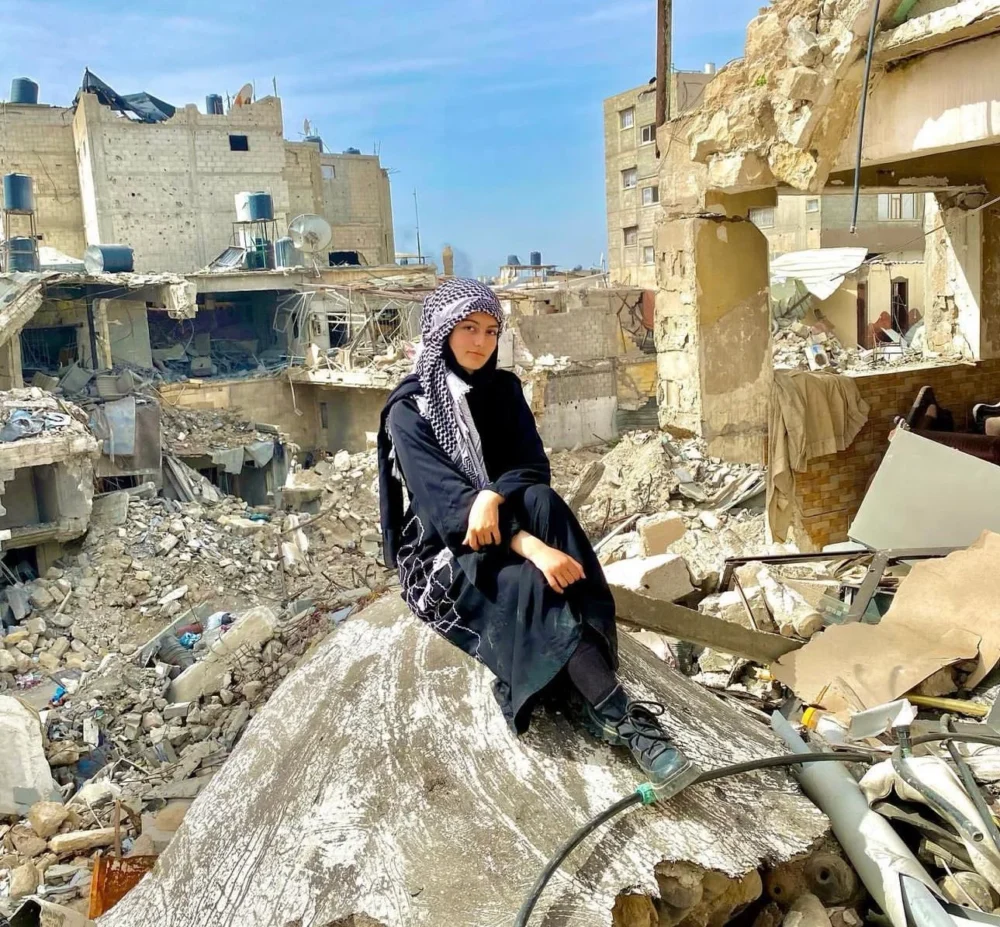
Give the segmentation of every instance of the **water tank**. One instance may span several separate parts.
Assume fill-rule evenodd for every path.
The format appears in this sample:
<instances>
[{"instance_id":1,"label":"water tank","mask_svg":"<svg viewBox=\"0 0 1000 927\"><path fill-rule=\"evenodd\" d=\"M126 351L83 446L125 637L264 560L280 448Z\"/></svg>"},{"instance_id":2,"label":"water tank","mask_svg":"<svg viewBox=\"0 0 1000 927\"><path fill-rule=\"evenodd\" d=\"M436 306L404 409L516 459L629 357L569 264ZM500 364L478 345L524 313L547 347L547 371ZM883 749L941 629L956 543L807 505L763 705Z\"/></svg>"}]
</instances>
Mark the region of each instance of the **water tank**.
<instances>
[{"instance_id":1,"label":"water tank","mask_svg":"<svg viewBox=\"0 0 1000 927\"><path fill-rule=\"evenodd\" d=\"M540 267L542 263L542 256L540 251L532 251L529 255L529 259L531 267Z\"/></svg>"},{"instance_id":2,"label":"water tank","mask_svg":"<svg viewBox=\"0 0 1000 927\"><path fill-rule=\"evenodd\" d=\"M32 181L29 175L18 173L11 173L3 176L3 210L9 213L22 214L32 214L34 210L34 203Z\"/></svg>"},{"instance_id":3,"label":"water tank","mask_svg":"<svg viewBox=\"0 0 1000 927\"><path fill-rule=\"evenodd\" d=\"M123 273L132 272L134 268L134 256L132 248L118 244L107 244L103 245L92 245L87 248L84 254L84 263L86 271L91 274L110 273Z\"/></svg>"},{"instance_id":4,"label":"water tank","mask_svg":"<svg viewBox=\"0 0 1000 927\"><path fill-rule=\"evenodd\" d=\"M361 151L354 147L350 147L344 150L344 154L356 155L360 155Z\"/></svg>"},{"instance_id":5,"label":"water tank","mask_svg":"<svg viewBox=\"0 0 1000 927\"><path fill-rule=\"evenodd\" d=\"M275 265L280 268L289 268L303 265L303 261L291 238L286 236L278 239L274 244L275 258Z\"/></svg>"},{"instance_id":6,"label":"water tank","mask_svg":"<svg viewBox=\"0 0 1000 927\"><path fill-rule=\"evenodd\" d=\"M321 137L317 135L309 135L304 137L304 142L316 145L321 153L324 151L323 141Z\"/></svg>"},{"instance_id":7,"label":"water tank","mask_svg":"<svg viewBox=\"0 0 1000 927\"><path fill-rule=\"evenodd\" d=\"M38 105L39 87L37 83L27 78L14 78L11 83L10 99L10 103L21 104Z\"/></svg>"},{"instance_id":8,"label":"water tank","mask_svg":"<svg viewBox=\"0 0 1000 927\"><path fill-rule=\"evenodd\" d=\"M510 254L507 256L506 265L520 265L520 261L516 254Z\"/></svg>"},{"instance_id":9,"label":"water tank","mask_svg":"<svg viewBox=\"0 0 1000 927\"><path fill-rule=\"evenodd\" d=\"M37 271L39 267L38 253L35 240L28 237L12 237L6 243L7 258L5 272L26 272Z\"/></svg>"},{"instance_id":10,"label":"water tank","mask_svg":"<svg viewBox=\"0 0 1000 927\"><path fill-rule=\"evenodd\" d=\"M716 72L716 64L713 62L709 62L704 65L703 73L707 75L714 75Z\"/></svg>"},{"instance_id":11,"label":"water tank","mask_svg":"<svg viewBox=\"0 0 1000 927\"><path fill-rule=\"evenodd\" d=\"M206 96L206 113L210 115L223 115L224 113L222 96L218 94L210 94Z\"/></svg>"},{"instance_id":12,"label":"water tank","mask_svg":"<svg viewBox=\"0 0 1000 927\"><path fill-rule=\"evenodd\" d=\"M273 203L271 195L265 192L255 192L250 194L248 204L251 221L256 221L273 220L274 216Z\"/></svg>"}]
</instances>

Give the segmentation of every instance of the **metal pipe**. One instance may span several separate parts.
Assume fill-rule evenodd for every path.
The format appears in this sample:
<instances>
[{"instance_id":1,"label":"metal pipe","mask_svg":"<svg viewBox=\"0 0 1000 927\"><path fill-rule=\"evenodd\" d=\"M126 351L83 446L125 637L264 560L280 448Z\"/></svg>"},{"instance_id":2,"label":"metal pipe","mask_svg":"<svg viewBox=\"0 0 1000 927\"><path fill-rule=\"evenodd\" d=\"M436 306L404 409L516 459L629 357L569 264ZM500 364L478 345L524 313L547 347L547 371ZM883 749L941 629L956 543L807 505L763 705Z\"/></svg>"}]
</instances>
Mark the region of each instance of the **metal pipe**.
<instances>
[{"instance_id":1,"label":"metal pipe","mask_svg":"<svg viewBox=\"0 0 1000 927\"><path fill-rule=\"evenodd\" d=\"M953 742L946 741L946 747L963 784L983 822L985 829L998 853L1000 855L1000 830L997 826L990 809L982 793L970 767ZM954 720L946 713L941 720L943 732L955 733Z\"/></svg>"},{"instance_id":2,"label":"metal pipe","mask_svg":"<svg viewBox=\"0 0 1000 927\"><path fill-rule=\"evenodd\" d=\"M864 131L868 92L876 31L879 18L880 0L875 0L869 35L865 66L859 118L858 137L854 183L852 220L850 228L850 234L856 234L860 197L862 156L864 137Z\"/></svg>"},{"instance_id":3,"label":"metal pipe","mask_svg":"<svg viewBox=\"0 0 1000 927\"><path fill-rule=\"evenodd\" d=\"M955 927L934 896L933 881L887 820L871 809L857 782L839 763L801 765L794 774L809 798L829 817L834 832L875 902L888 916L895 927ZM794 730L789 722L778 711L772 714L772 728L793 753L807 754L814 752Z\"/></svg>"}]
</instances>

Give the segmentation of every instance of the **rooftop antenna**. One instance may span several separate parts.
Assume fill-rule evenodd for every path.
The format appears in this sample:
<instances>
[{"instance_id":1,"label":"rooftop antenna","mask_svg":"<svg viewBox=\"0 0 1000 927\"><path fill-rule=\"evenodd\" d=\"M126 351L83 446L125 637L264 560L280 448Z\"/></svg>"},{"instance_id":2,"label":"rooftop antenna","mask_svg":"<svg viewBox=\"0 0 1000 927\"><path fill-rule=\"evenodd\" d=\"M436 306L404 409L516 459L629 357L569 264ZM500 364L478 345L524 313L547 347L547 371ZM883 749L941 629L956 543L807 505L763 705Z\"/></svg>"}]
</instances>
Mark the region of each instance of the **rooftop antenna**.
<instances>
[{"instance_id":1,"label":"rooftop antenna","mask_svg":"<svg viewBox=\"0 0 1000 927\"><path fill-rule=\"evenodd\" d=\"M422 264L423 263L422 256L420 235L418 203L416 190L414 187L413 195L415 208L416 228L416 235L418 258L418 262Z\"/></svg>"},{"instance_id":2,"label":"rooftop antenna","mask_svg":"<svg viewBox=\"0 0 1000 927\"><path fill-rule=\"evenodd\" d=\"M273 76L272 79L273 93L276 98L278 95L277 85L276 80L276 76Z\"/></svg>"}]
</instances>

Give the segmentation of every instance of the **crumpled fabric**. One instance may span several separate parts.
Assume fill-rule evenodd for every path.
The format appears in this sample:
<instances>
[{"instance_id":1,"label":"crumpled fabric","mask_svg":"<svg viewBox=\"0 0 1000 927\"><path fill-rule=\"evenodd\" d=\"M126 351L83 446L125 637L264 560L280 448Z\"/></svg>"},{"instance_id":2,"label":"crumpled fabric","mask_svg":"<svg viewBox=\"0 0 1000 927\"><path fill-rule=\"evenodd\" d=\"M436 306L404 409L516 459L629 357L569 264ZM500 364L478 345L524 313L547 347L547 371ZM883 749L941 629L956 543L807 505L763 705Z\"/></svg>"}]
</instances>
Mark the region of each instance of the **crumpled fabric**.
<instances>
[{"instance_id":1,"label":"crumpled fabric","mask_svg":"<svg viewBox=\"0 0 1000 927\"><path fill-rule=\"evenodd\" d=\"M795 472L804 472L809 460L838 453L848 448L868 420L869 406L862 398L854 379L837 374L807 371L780 371L775 373L770 398L769 445L767 476L767 504L769 528L777 541L785 541L796 511Z\"/></svg>"}]
</instances>

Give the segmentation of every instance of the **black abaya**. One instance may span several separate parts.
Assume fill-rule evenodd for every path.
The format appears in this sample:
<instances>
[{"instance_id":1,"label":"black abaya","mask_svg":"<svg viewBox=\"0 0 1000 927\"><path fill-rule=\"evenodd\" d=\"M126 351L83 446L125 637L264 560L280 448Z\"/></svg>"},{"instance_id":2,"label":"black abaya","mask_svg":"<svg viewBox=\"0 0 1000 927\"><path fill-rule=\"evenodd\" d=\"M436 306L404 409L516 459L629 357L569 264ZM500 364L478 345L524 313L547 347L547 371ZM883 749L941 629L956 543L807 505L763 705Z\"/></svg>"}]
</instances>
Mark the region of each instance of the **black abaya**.
<instances>
[{"instance_id":1,"label":"black abaya","mask_svg":"<svg viewBox=\"0 0 1000 927\"><path fill-rule=\"evenodd\" d=\"M398 564L404 597L413 613L484 664L496 675L495 689L506 718L518 734L527 729L532 705L560 674L585 637L612 668L618 664L613 600L590 542L565 502L550 488L550 466L518 380L512 373L490 370L487 376L466 378L474 386L468 394L469 408L482 442L482 455L493 489L505 498L500 508L503 543L475 552L463 544L472 505L479 491L441 447L418 407L419 385L410 377L391 395L383 416L411 502L399 524L383 511L388 562ZM579 561L586 577L570 586L564 596L550 588L540 570L510 550L510 538L521 529Z\"/></svg>"}]
</instances>

